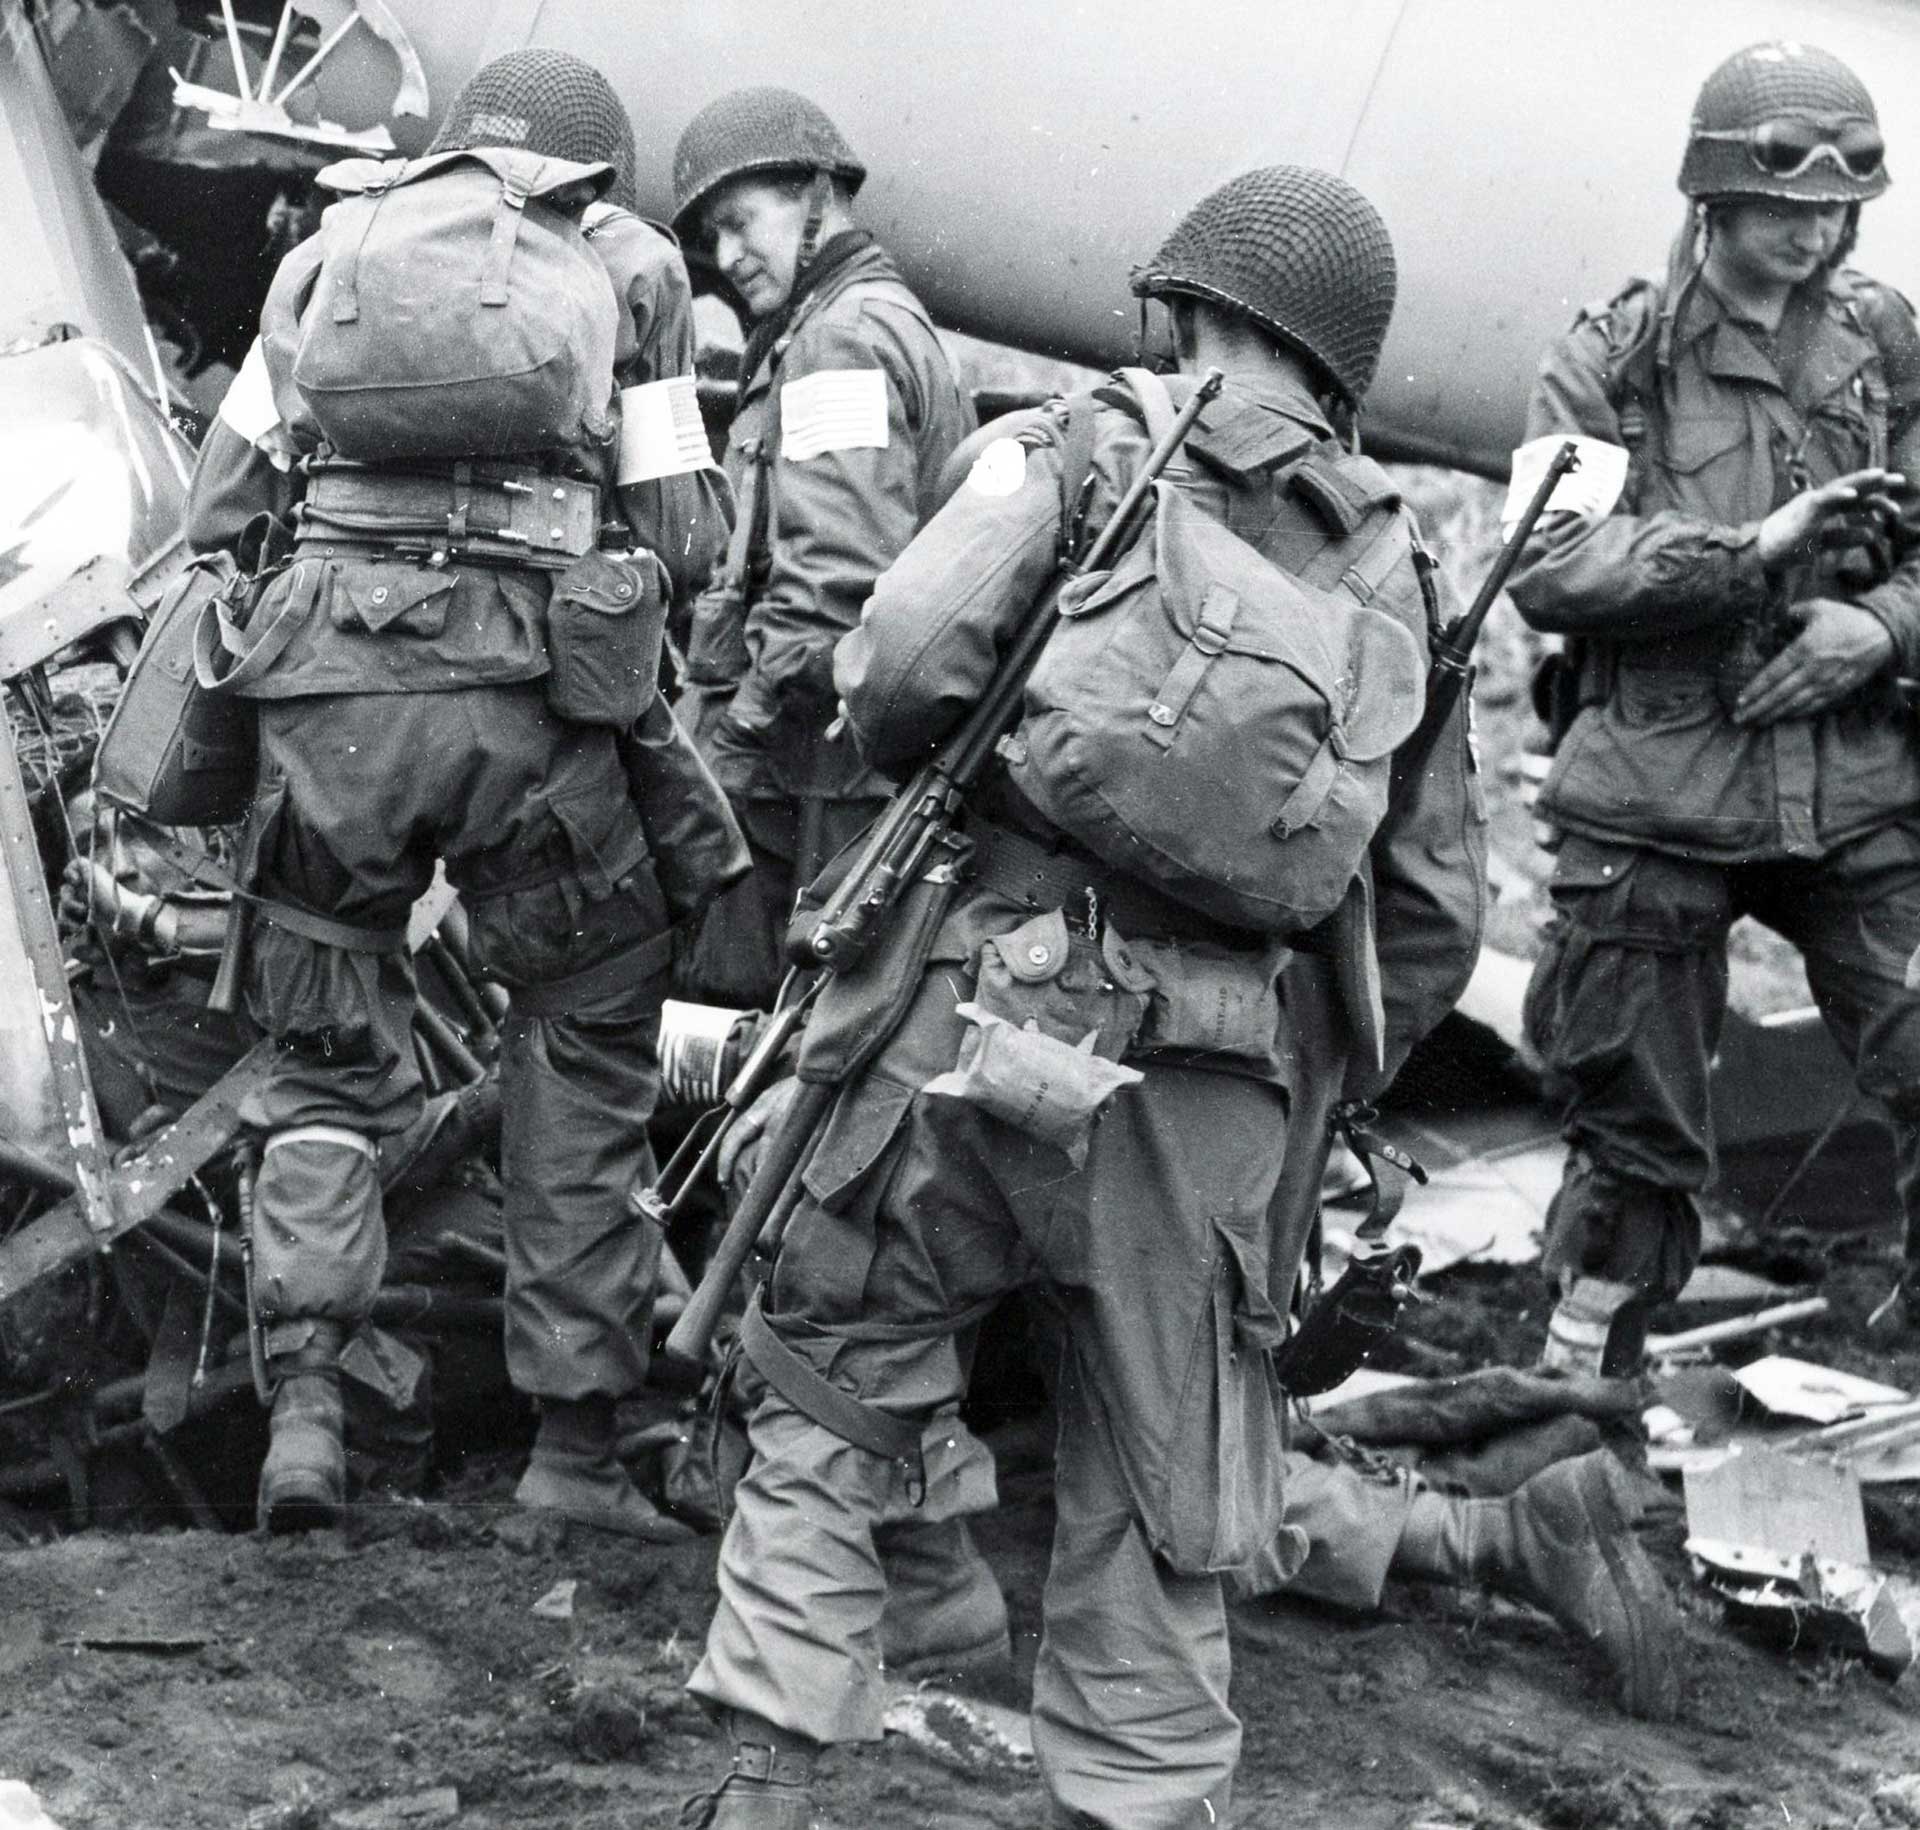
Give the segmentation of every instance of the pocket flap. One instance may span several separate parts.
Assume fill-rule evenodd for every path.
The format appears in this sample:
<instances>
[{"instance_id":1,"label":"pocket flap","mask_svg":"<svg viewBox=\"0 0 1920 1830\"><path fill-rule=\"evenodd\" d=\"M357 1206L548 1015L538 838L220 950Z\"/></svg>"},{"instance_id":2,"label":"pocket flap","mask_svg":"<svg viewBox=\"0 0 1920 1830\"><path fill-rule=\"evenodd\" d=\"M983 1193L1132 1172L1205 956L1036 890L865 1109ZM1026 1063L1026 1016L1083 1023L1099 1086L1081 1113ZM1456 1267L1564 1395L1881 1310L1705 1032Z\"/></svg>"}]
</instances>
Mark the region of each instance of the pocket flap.
<instances>
[{"instance_id":1,"label":"pocket flap","mask_svg":"<svg viewBox=\"0 0 1920 1830\"><path fill-rule=\"evenodd\" d=\"M1612 887L1624 881L1641 855L1632 847L1609 844L1570 834L1564 837L1555 864L1551 885L1555 889L1593 890Z\"/></svg>"},{"instance_id":2,"label":"pocket flap","mask_svg":"<svg viewBox=\"0 0 1920 1830\"><path fill-rule=\"evenodd\" d=\"M837 1102L801 1177L805 1190L829 1212L843 1212L862 1187L901 1128L914 1093L911 1089L876 1074L861 1080L853 1093Z\"/></svg>"},{"instance_id":3,"label":"pocket flap","mask_svg":"<svg viewBox=\"0 0 1920 1830\"><path fill-rule=\"evenodd\" d=\"M555 596L611 616L628 615L647 600L656 562L650 554L629 559L595 551L576 559L559 580Z\"/></svg>"},{"instance_id":4,"label":"pocket flap","mask_svg":"<svg viewBox=\"0 0 1920 1830\"><path fill-rule=\"evenodd\" d=\"M1027 985L1054 980L1066 967L1070 953L1070 937L1063 911L1057 909L1040 914L1008 933L992 937L983 944L995 950L1012 978Z\"/></svg>"},{"instance_id":5,"label":"pocket flap","mask_svg":"<svg viewBox=\"0 0 1920 1830\"><path fill-rule=\"evenodd\" d=\"M433 638L443 633L457 580L448 572L424 568L407 568L389 564L374 566L344 564L333 567L328 613L331 624L342 631L361 629L376 635L405 620L404 633Z\"/></svg>"}]
</instances>

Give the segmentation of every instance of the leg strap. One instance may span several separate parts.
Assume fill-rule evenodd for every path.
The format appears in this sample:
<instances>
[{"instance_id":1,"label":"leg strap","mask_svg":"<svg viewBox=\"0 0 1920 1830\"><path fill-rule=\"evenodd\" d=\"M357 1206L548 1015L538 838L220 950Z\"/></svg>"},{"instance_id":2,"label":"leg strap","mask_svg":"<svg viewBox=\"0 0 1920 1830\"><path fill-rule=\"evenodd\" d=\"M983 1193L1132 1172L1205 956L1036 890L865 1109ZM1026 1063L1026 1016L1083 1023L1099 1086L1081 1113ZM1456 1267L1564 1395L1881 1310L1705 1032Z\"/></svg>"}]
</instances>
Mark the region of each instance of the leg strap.
<instances>
[{"instance_id":1,"label":"leg strap","mask_svg":"<svg viewBox=\"0 0 1920 1830\"><path fill-rule=\"evenodd\" d=\"M811 1368L778 1337L762 1312L760 1292L755 1290L741 1321L740 1341L743 1354L776 1393L803 1415L855 1446L904 1467L915 1506L924 1499L926 1479L921 1447L922 1427L864 1403L839 1390Z\"/></svg>"}]
</instances>

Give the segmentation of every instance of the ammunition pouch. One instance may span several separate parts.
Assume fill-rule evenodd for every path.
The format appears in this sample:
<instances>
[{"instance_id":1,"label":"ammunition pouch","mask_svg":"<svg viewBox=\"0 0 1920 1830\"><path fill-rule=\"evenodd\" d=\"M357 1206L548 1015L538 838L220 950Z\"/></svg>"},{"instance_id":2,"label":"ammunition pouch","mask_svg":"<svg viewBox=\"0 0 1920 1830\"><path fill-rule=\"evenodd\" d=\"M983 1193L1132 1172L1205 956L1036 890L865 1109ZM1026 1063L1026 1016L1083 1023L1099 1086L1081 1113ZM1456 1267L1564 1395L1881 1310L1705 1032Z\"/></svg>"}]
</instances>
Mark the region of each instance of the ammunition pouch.
<instances>
[{"instance_id":1,"label":"ammunition pouch","mask_svg":"<svg viewBox=\"0 0 1920 1830\"><path fill-rule=\"evenodd\" d=\"M445 467L371 468L335 458L309 462L307 491L297 513L301 540L365 545L404 556L446 562L523 566L562 571L596 547L601 493L596 486L525 467L494 463L457 463Z\"/></svg>"},{"instance_id":2,"label":"ammunition pouch","mask_svg":"<svg viewBox=\"0 0 1920 1830\"><path fill-rule=\"evenodd\" d=\"M548 672L545 698L557 716L569 723L631 729L657 695L659 663L668 604L660 565L650 552L626 557L591 550L577 558L555 581L547 612Z\"/></svg>"}]
</instances>

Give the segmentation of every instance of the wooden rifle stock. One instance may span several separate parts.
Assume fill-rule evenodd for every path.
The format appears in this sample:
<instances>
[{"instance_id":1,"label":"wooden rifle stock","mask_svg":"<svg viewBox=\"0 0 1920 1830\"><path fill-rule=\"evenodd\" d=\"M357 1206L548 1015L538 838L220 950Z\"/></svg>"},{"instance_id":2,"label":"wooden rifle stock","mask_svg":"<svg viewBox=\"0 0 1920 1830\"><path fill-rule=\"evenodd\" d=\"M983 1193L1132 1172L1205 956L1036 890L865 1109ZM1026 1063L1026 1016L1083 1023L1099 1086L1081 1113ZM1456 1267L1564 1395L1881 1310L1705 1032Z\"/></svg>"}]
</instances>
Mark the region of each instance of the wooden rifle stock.
<instances>
[{"instance_id":1,"label":"wooden rifle stock","mask_svg":"<svg viewBox=\"0 0 1920 1830\"><path fill-rule=\"evenodd\" d=\"M674 1358L698 1362L704 1358L734 1282L792 1177L801 1170L806 1154L839 1089L835 1085L800 1082L795 1099L769 1144L745 1197L734 1212L709 1263L666 1341L666 1352Z\"/></svg>"},{"instance_id":2,"label":"wooden rifle stock","mask_svg":"<svg viewBox=\"0 0 1920 1830\"><path fill-rule=\"evenodd\" d=\"M1507 538L1469 608L1436 639L1431 654L1426 703L1421 722L1395 758L1396 775L1409 776L1423 770L1471 678L1473 652L1488 614L1511 574L1526 543L1560 480L1579 466L1576 442L1568 438L1559 447L1511 535Z\"/></svg>"},{"instance_id":3,"label":"wooden rifle stock","mask_svg":"<svg viewBox=\"0 0 1920 1830\"><path fill-rule=\"evenodd\" d=\"M1070 578L1112 564L1133 533L1140 511L1205 407L1224 386L1224 372L1209 368L1164 436L1158 440L1098 536L1083 555L1064 560L1054 586L1039 597L977 706L879 816L853 867L823 906L807 944L807 960L827 976L847 969L865 953L874 921L884 918L993 756L996 744L1018 722L1026 681L1055 625L1058 588ZM687 1361L703 1359L736 1278L803 1161L840 1088L804 1081L668 1340L667 1353ZM707 1140L695 1170L717 1157L720 1141L748 1101L729 1088L727 1118Z\"/></svg>"}]
</instances>

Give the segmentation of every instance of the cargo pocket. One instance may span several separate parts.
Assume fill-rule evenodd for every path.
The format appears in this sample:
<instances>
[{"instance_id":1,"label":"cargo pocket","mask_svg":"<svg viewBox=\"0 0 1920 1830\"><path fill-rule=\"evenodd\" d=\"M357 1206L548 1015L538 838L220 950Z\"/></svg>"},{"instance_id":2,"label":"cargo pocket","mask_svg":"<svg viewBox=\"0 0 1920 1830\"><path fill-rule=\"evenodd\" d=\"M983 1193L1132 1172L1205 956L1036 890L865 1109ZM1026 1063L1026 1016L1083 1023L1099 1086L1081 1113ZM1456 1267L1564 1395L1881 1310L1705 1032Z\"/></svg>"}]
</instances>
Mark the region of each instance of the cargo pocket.
<instances>
[{"instance_id":1,"label":"cargo pocket","mask_svg":"<svg viewBox=\"0 0 1920 1830\"><path fill-rule=\"evenodd\" d=\"M1283 1523L1283 1402L1268 1349L1281 1337L1281 1321L1266 1295L1264 1251L1239 1220L1214 1220L1217 1249L1213 1280L1189 1363L1189 1375L1167 1435L1163 1516L1153 1534L1156 1552L1179 1574L1215 1574L1244 1566L1273 1543Z\"/></svg>"},{"instance_id":2,"label":"cargo pocket","mask_svg":"<svg viewBox=\"0 0 1920 1830\"><path fill-rule=\"evenodd\" d=\"M250 1016L271 1038L299 1054L343 1066L362 1066L374 1058L380 958L327 945L255 917L248 924L246 947L246 1003ZM242 890L269 897L295 893L290 885L283 889L273 874L280 842L289 820L289 785L285 776L271 775L260 780L236 863L236 881Z\"/></svg>"},{"instance_id":3,"label":"cargo pocket","mask_svg":"<svg viewBox=\"0 0 1920 1830\"><path fill-rule=\"evenodd\" d=\"M333 627L344 632L388 634L434 641L444 634L458 580L447 570L382 563L377 565L337 564L329 569L327 615Z\"/></svg>"},{"instance_id":4,"label":"cargo pocket","mask_svg":"<svg viewBox=\"0 0 1920 1830\"><path fill-rule=\"evenodd\" d=\"M1076 1166L1084 1162L1095 1115L1116 1092L1141 1080L1139 1071L1118 1064L1143 1021L1146 997L1117 980L1099 945L1070 931L1062 912L1056 909L984 942L973 999L957 1007L969 1021L955 1069L927 1083L926 1095L961 1099L1061 1152Z\"/></svg>"},{"instance_id":5,"label":"cargo pocket","mask_svg":"<svg viewBox=\"0 0 1920 1830\"><path fill-rule=\"evenodd\" d=\"M845 1214L858 1204L875 1205L885 1177L879 1172L903 1126L913 1096L912 1089L878 1076L868 1076L853 1094L837 1102L802 1174L802 1183L809 1195L828 1213Z\"/></svg>"},{"instance_id":6,"label":"cargo pocket","mask_svg":"<svg viewBox=\"0 0 1920 1830\"><path fill-rule=\"evenodd\" d=\"M584 970L620 949L667 929L665 904L649 864L643 830L630 800L606 782L596 781L562 790L549 790L540 803L548 818L532 827L545 841L528 848L528 862L504 885L470 885L459 872L454 881L467 897L475 947L481 963L509 984L537 984Z\"/></svg>"},{"instance_id":7,"label":"cargo pocket","mask_svg":"<svg viewBox=\"0 0 1920 1830\"><path fill-rule=\"evenodd\" d=\"M552 710L566 722L628 729L641 717L655 693L667 605L658 563L651 554L622 557L595 551L581 556L557 579L547 612L548 672L545 695Z\"/></svg>"},{"instance_id":8,"label":"cargo pocket","mask_svg":"<svg viewBox=\"0 0 1920 1830\"><path fill-rule=\"evenodd\" d=\"M1291 953L1285 947L1254 953L1205 946L1129 940L1126 949L1151 981L1144 1021L1134 1053L1175 1052L1199 1059L1199 1065L1240 1061L1273 1064L1279 1048L1280 1012L1277 979Z\"/></svg>"}]
</instances>

